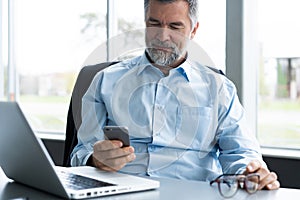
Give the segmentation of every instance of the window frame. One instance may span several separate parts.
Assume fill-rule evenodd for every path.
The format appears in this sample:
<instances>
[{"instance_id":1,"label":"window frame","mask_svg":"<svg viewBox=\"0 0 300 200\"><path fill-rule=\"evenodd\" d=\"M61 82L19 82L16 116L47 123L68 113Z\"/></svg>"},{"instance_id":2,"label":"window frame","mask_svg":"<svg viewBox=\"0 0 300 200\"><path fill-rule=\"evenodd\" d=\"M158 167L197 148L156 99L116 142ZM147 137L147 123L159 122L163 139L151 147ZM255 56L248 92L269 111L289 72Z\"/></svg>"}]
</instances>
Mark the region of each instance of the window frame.
<instances>
[{"instance_id":1,"label":"window frame","mask_svg":"<svg viewBox=\"0 0 300 200\"><path fill-rule=\"evenodd\" d=\"M239 98L246 111L246 116L249 122L250 129L255 132L256 136L257 128L256 122L257 116L257 87L258 83L257 72L257 68L252 66L259 66L258 41L257 37L255 33L257 29L255 22L256 18L255 9L257 5L257 0L248 1L232 0L227 0L226 9L226 76L235 83ZM250 79L253 81L246 81Z\"/></svg>"}]
</instances>

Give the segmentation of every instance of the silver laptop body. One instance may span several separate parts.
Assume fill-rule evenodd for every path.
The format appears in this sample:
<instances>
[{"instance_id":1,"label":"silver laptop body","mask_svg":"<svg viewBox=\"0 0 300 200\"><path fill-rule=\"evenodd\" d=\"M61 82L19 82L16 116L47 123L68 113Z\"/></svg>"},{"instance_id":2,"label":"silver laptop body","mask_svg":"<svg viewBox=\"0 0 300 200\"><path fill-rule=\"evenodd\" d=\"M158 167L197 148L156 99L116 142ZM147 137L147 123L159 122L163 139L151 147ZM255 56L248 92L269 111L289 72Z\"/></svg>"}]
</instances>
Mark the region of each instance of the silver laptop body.
<instances>
[{"instance_id":1,"label":"silver laptop body","mask_svg":"<svg viewBox=\"0 0 300 200\"><path fill-rule=\"evenodd\" d=\"M17 102L0 102L0 165L7 176L7 177L24 184L65 198L74 199L79 199L102 196L139 191L154 189L159 187L159 182L157 181L135 176L112 172L106 172L90 167L72 168L56 167L53 162L44 145L40 139L36 137ZM64 174L70 172L73 176L73 172L81 172L76 175L92 178L105 184L96 188L72 189L66 188L58 174L57 170Z\"/></svg>"}]
</instances>

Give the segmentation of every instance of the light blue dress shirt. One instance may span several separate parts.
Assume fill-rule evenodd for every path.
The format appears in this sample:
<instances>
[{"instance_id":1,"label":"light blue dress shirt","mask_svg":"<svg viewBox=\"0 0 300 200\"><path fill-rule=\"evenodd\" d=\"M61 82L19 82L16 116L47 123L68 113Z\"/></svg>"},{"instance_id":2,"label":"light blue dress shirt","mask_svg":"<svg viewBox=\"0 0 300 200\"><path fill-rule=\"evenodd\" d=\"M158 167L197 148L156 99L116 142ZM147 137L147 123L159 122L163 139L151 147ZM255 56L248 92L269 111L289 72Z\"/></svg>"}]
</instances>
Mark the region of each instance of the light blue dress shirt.
<instances>
[{"instance_id":1,"label":"light blue dress shirt","mask_svg":"<svg viewBox=\"0 0 300 200\"><path fill-rule=\"evenodd\" d=\"M118 63L101 71L96 75L82 100L82 124L78 131L78 144L74 149L71 156L71 166L85 165L93 150L94 143L104 139L102 128L106 125L112 125L127 126L130 134L131 145L135 148L136 159L119 171L126 173L152 176L205 181L210 180L223 173L241 173L249 162L254 159L262 160L259 145L253 133L248 130L244 110L239 101L234 84L227 78L200 64L187 59L184 63L170 71L167 77L160 70L149 63L147 56L144 54L135 58Z\"/></svg>"}]
</instances>

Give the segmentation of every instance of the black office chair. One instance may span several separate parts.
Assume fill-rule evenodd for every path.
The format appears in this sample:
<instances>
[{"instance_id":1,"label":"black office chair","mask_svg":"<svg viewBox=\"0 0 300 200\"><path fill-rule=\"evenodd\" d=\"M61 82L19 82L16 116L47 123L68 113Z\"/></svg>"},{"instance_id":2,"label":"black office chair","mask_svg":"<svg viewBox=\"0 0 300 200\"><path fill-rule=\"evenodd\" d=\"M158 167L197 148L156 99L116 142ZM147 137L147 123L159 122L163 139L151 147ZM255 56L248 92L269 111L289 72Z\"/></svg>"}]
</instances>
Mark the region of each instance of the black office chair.
<instances>
[{"instance_id":1,"label":"black office chair","mask_svg":"<svg viewBox=\"0 0 300 200\"><path fill-rule=\"evenodd\" d=\"M96 73L109 66L118 63L116 62L107 62L94 65L86 66L81 69L77 78L72 94L67 117L66 134L64 151L63 166L67 167L70 166L70 162L71 160L70 155L74 147L78 144L77 137L77 131L80 126L82 121L81 116L81 106L82 98L88 88Z\"/></svg>"}]
</instances>

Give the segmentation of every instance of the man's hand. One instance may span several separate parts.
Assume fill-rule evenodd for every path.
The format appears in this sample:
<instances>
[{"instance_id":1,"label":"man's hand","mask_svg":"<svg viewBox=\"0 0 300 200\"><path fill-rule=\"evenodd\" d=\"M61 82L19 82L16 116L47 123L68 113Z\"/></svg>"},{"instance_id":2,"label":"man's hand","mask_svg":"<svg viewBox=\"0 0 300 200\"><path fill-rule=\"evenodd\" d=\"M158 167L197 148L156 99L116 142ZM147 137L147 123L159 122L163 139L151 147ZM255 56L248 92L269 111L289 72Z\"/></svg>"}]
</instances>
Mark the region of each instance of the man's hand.
<instances>
[{"instance_id":1,"label":"man's hand","mask_svg":"<svg viewBox=\"0 0 300 200\"><path fill-rule=\"evenodd\" d=\"M258 173L260 176L259 190L263 189L263 188L271 190L278 189L280 186L280 184L278 180L277 181L277 177L276 173L272 172L270 172L265 164L257 160L254 160L249 163L246 168L246 174L254 173Z\"/></svg>"},{"instance_id":2,"label":"man's hand","mask_svg":"<svg viewBox=\"0 0 300 200\"><path fill-rule=\"evenodd\" d=\"M92 165L100 169L107 171L117 171L121 169L129 162L133 161L136 157L134 153L134 148L131 146L122 148L123 145L121 141L117 140L102 140L104 141L99 141L95 143L93 149L94 151L92 155L91 162Z\"/></svg>"}]
</instances>

